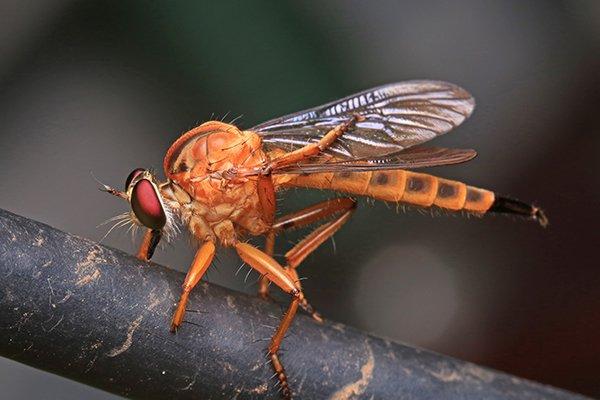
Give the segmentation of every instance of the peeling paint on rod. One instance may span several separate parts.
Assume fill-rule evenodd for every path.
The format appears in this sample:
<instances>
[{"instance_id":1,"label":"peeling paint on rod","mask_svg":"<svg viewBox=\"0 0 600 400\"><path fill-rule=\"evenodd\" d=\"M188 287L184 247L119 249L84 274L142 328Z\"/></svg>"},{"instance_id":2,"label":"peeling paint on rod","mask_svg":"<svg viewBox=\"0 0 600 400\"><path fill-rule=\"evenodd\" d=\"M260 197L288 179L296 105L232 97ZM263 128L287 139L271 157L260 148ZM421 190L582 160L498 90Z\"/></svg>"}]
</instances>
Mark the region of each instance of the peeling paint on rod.
<instances>
[{"instance_id":1,"label":"peeling paint on rod","mask_svg":"<svg viewBox=\"0 0 600 400\"><path fill-rule=\"evenodd\" d=\"M169 323L183 278L182 273L154 264L144 263L122 252L100 246L88 240L65 233L0 209L0 355L125 397L149 399L249 399L278 398L276 385L265 357L267 342L259 340L271 335L272 316L279 316L282 310L276 305L213 285L203 283L191 295L189 308L202 313L187 312L187 321L176 335L169 334ZM329 321L320 325L307 316L299 316L293 324L283 355L296 399L485 399L580 399L584 397L486 369L444 356L377 338Z\"/></svg>"}]
</instances>

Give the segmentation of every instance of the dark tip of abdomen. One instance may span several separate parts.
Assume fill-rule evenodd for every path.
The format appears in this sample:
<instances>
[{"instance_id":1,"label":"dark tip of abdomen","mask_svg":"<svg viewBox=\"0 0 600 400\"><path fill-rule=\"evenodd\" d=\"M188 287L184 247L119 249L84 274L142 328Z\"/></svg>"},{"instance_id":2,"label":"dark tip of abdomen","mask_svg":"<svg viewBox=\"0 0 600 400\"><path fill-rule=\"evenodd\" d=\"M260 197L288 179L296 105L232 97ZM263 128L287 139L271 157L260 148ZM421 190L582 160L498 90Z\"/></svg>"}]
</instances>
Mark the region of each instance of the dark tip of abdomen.
<instances>
[{"instance_id":1,"label":"dark tip of abdomen","mask_svg":"<svg viewBox=\"0 0 600 400\"><path fill-rule=\"evenodd\" d=\"M526 217L537 221L542 227L546 227L548 224L548 220L543 211L539 208L530 204L525 203L521 201L505 197L499 195L495 195L495 201L487 212L510 214Z\"/></svg>"},{"instance_id":2,"label":"dark tip of abdomen","mask_svg":"<svg viewBox=\"0 0 600 400\"><path fill-rule=\"evenodd\" d=\"M542 209L535 207L534 219L544 228L548 226L549 222L549 221Z\"/></svg>"}]
</instances>

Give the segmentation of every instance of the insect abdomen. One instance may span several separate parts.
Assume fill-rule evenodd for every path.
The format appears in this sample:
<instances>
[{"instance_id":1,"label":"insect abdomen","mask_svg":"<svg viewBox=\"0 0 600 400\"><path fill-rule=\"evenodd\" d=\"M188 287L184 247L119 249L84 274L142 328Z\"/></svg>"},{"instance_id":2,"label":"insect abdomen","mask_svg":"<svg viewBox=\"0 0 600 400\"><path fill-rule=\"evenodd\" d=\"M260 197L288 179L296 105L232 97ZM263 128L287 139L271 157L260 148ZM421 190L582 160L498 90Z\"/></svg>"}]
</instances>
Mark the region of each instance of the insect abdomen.
<instances>
[{"instance_id":1,"label":"insect abdomen","mask_svg":"<svg viewBox=\"0 0 600 400\"><path fill-rule=\"evenodd\" d=\"M368 196L379 200L409 204L424 207L436 206L446 209L456 211L463 210L476 213L485 213L494 203L495 196L493 192L466 185L460 182L439 178L426 174L403 170L391 170L386 171L326 173L297 176L287 183L287 186L319 188L344 192L357 195Z\"/></svg>"}]
</instances>

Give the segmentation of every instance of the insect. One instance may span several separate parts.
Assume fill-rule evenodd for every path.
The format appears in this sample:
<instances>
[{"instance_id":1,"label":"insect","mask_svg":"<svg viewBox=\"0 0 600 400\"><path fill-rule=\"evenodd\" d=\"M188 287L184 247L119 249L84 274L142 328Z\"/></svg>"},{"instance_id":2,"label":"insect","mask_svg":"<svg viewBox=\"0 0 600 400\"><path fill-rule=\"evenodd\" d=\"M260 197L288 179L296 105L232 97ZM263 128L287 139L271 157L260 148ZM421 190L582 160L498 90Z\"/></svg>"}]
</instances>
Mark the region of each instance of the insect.
<instances>
[{"instance_id":1,"label":"insect","mask_svg":"<svg viewBox=\"0 0 600 400\"><path fill-rule=\"evenodd\" d=\"M420 80L390 84L364 91L324 105L271 120L246 130L218 121L207 122L180 136L168 150L164 159L165 182L159 182L152 172L140 168L133 170L126 180L124 192L105 185L101 189L130 202L129 217L133 223L147 228L137 256L148 261L162 237L173 232L177 223L187 227L200 244L184 281L180 300L172 318L171 331L175 331L182 323L190 293L210 266L218 246L234 247L242 260L260 274L259 294L267 298L270 282L291 296L290 304L270 342L268 352L284 398L291 398L292 392L278 352L281 342L300 306L320 322L322 318L307 301L296 270L307 256L338 231L355 211L357 203L352 197L331 199L290 214L276 217L276 195L286 188L318 188L420 207L436 207L453 212L465 212L473 214L500 213L519 215L545 225L549 222L538 207L459 182L412 171L412 169L465 162L476 156L475 150L426 147L420 145L460 125L472 113L475 103L470 94L456 85L438 81ZM283 266L272 257L276 236L284 230L317 224L321 224L287 252ZM262 250L244 241L247 236L266 236L266 247Z\"/></svg>"}]
</instances>

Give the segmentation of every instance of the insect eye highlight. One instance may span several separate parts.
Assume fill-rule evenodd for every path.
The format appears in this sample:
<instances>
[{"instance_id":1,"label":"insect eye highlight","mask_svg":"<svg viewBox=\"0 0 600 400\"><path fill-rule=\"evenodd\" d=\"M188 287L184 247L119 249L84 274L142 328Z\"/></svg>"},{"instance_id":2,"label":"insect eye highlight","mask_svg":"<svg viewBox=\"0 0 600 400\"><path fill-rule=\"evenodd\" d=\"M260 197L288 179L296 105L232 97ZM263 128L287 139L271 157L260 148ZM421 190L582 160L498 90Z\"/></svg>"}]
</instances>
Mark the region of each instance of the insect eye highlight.
<instances>
[{"instance_id":1,"label":"insect eye highlight","mask_svg":"<svg viewBox=\"0 0 600 400\"><path fill-rule=\"evenodd\" d=\"M128 190L130 185L134 178L135 178L140 174L144 172L146 170L143 168L137 168L133 170L128 176L125 183L125 188L126 192Z\"/></svg>"},{"instance_id":2,"label":"insect eye highlight","mask_svg":"<svg viewBox=\"0 0 600 400\"><path fill-rule=\"evenodd\" d=\"M159 197L160 196L155 186L148 179L140 179L132 189L130 201L132 209L137 219L145 226L151 229L160 230L166 225L166 215Z\"/></svg>"}]
</instances>

